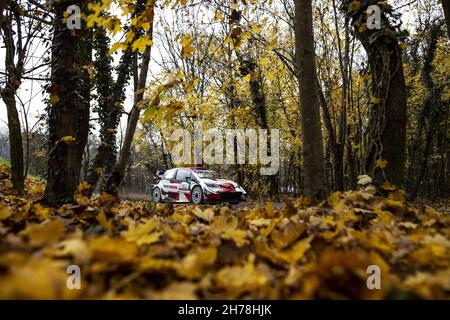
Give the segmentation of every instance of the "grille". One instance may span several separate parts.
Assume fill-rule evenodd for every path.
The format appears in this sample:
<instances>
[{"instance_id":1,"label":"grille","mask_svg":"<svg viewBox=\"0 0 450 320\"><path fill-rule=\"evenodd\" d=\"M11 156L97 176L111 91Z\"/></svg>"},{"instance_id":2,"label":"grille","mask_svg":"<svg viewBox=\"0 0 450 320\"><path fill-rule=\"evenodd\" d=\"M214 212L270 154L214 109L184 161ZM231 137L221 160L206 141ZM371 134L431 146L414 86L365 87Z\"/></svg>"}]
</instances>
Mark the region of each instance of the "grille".
<instances>
[{"instance_id":1,"label":"grille","mask_svg":"<svg viewBox=\"0 0 450 320\"><path fill-rule=\"evenodd\" d=\"M225 193L220 193L221 195L221 199L226 200L240 200L242 195L242 193L240 192L223 192Z\"/></svg>"}]
</instances>

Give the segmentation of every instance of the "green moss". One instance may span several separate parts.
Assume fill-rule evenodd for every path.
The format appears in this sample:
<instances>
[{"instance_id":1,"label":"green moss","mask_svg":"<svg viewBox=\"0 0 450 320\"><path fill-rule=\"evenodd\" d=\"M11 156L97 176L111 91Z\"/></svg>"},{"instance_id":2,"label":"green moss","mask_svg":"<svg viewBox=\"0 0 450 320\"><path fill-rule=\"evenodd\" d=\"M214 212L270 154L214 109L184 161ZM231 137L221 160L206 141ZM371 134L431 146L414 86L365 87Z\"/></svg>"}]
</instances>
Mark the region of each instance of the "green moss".
<instances>
[{"instance_id":1,"label":"green moss","mask_svg":"<svg viewBox=\"0 0 450 320\"><path fill-rule=\"evenodd\" d=\"M10 161L2 157L0 157L0 165L6 166L6 167L10 168Z\"/></svg>"}]
</instances>

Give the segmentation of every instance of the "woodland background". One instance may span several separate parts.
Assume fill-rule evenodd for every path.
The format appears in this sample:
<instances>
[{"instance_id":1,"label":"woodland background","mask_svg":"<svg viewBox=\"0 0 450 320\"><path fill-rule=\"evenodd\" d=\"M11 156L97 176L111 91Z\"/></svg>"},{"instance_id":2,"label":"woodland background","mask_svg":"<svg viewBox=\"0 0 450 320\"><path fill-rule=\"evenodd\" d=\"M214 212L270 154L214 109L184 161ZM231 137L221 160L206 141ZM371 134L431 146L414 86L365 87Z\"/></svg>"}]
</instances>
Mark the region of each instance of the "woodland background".
<instances>
[{"instance_id":1,"label":"woodland background","mask_svg":"<svg viewBox=\"0 0 450 320\"><path fill-rule=\"evenodd\" d=\"M62 39L55 38L59 31L52 23L59 13L45 2L29 1L10 1L3 10L2 97L7 109L10 140L4 126L1 156L12 161L14 186L20 191L23 187L23 177L29 173L44 178L57 173L73 161L73 166L56 178L66 180L68 193L60 196L70 198L78 183L85 180L93 186L111 175L118 159L128 158L120 166L126 168L128 187L139 193L147 193L155 170L173 167L170 155L170 133L175 128L193 129L194 122L201 121L205 127L282 129L281 169L277 176L254 179L258 168L249 165L216 168L242 184L254 198L290 193L294 195L322 193L356 188L358 174L380 175L380 183L389 182L405 188L410 198L423 197L432 199L449 196L449 78L448 37L442 3L431 1L379 2L383 12L382 30L369 31L361 17L369 5L378 1L322 1L313 3L312 14L316 69L297 76L296 54L294 25L296 8L293 1L190 1L134 4L126 1L91 3L84 9L91 12L87 19L90 30L78 40L90 50L75 48L69 34L61 34ZM53 115L51 111L65 99L85 104L84 120L75 120L60 133L52 121L53 117L70 118L70 107L60 115ZM56 61L59 56L48 49L59 44L81 69L64 75L64 83L58 83L57 65L73 61ZM65 137L75 137L74 143L63 143L70 159L53 160L49 151L60 154L58 142ZM307 91L316 86L315 94L304 94L306 107L300 109L299 76ZM309 182L309 161L321 165L323 174ZM311 123L301 123L303 113L317 116ZM300 11L297 16L298 24L309 17ZM133 104L143 116L133 116ZM69 77L81 77L74 83L65 80ZM64 40L71 40L71 47L64 48ZM137 125L126 126L129 118ZM149 58L151 42L154 58ZM303 31L308 39L308 24ZM310 129L320 125L320 132Z\"/></svg>"}]
</instances>

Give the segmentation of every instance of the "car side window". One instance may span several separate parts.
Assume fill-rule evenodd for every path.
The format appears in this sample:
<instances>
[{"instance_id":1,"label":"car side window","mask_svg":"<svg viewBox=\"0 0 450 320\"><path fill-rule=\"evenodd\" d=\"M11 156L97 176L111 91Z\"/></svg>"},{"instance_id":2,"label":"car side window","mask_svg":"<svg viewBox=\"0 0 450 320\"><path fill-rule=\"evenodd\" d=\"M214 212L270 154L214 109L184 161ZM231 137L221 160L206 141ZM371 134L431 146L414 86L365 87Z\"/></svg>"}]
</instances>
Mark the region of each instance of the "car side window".
<instances>
[{"instance_id":1,"label":"car side window","mask_svg":"<svg viewBox=\"0 0 450 320\"><path fill-rule=\"evenodd\" d=\"M170 170L166 172L164 176L165 181L166 180L169 180L174 179L176 171L177 170Z\"/></svg>"},{"instance_id":2,"label":"car side window","mask_svg":"<svg viewBox=\"0 0 450 320\"><path fill-rule=\"evenodd\" d=\"M185 182L187 177L191 177L191 175L190 171L186 170L178 170L176 177L176 180Z\"/></svg>"}]
</instances>

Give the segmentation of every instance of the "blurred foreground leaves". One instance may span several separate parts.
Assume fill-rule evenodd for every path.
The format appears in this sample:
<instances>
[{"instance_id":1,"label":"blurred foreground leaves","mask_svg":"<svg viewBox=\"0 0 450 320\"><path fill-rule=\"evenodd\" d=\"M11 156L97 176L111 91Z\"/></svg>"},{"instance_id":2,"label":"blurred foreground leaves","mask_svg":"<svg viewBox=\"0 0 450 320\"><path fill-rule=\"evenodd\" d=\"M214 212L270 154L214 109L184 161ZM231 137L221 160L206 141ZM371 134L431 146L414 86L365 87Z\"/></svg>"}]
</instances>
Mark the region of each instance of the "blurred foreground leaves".
<instances>
[{"instance_id":1,"label":"blurred foreground leaves","mask_svg":"<svg viewBox=\"0 0 450 320\"><path fill-rule=\"evenodd\" d=\"M288 201L282 210L274 209L271 202L254 207L235 209L224 207L158 204L141 202L118 201L105 194L93 200L84 196L85 185L81 185L78 193L74 198L77 204L64 206L56 209L45 207L36 201L43 187L41 182L27 181L27 195L23 198L10 195L4 178L6 169L0 166L0 249L0 299L72 299L76 298L125 299L332 299L381 299L430 298L449 299L450 292L450 217L448 212L438 211L424 204L416 207L405 204L402 191L385 187L386 197L376 196L366 190L333 194L319 206L309 207L305 198ZM68 265L81 266L81 290L69 290L66 286ZM378 265L381 270L381 290L368 290L366 284L368 276L366 270L369 265Z\"/></svg>"}]
</instances>

